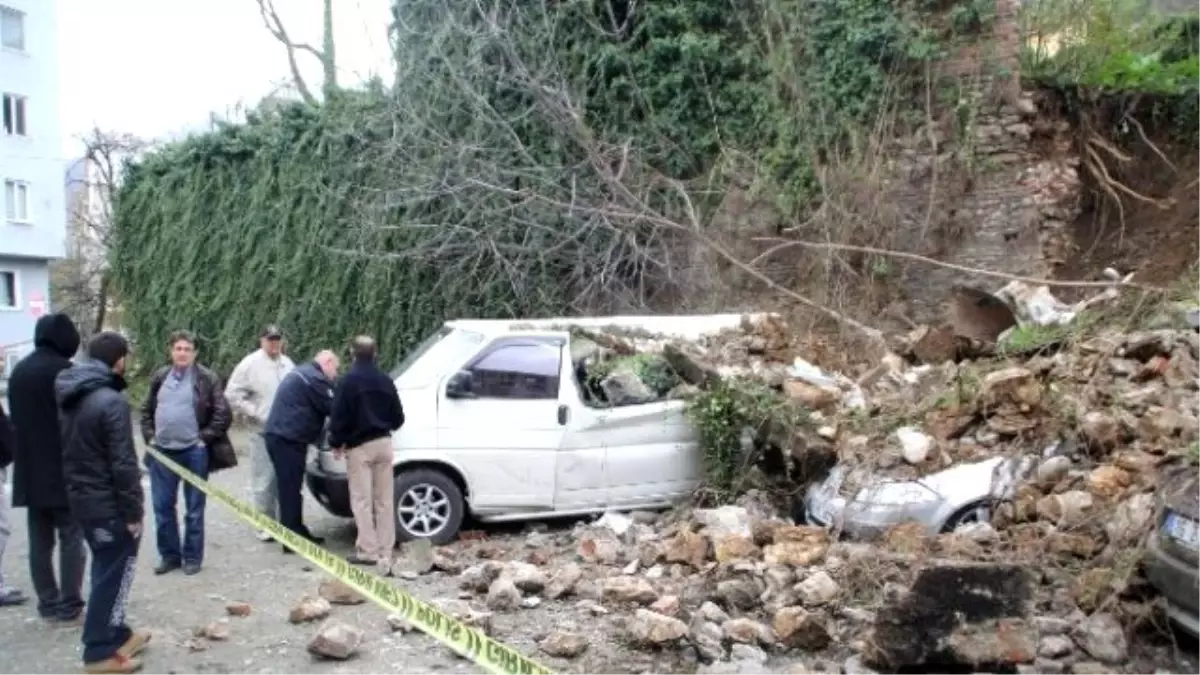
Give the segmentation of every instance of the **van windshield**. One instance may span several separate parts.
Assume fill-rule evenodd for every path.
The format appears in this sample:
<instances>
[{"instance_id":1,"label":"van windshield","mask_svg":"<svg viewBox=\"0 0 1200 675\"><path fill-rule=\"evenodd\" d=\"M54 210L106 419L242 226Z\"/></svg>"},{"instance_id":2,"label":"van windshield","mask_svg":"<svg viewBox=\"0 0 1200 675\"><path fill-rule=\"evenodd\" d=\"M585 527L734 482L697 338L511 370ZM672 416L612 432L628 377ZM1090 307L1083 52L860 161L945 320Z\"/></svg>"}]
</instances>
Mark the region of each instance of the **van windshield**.
<instances>
[{"instance_id":1,"label":"van windshield","mask_svg":"<svg viewBox=\"0 0 1200 675\"><path fill-rule=\"evenodd\" d=\"M443 325L436 331L422 342L413 350L390 372L390 377L394 380L398 378L402 375L421 357L453 330L450 326Z\"/></svg>"}]
</instances>

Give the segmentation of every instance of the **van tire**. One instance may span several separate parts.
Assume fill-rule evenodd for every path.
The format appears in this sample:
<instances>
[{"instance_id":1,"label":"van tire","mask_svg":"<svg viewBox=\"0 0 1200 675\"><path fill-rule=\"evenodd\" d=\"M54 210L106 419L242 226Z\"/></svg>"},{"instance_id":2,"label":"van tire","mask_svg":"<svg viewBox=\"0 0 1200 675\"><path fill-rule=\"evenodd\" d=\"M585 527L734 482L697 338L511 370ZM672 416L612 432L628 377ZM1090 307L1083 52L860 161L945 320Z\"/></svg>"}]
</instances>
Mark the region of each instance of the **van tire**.
<instances>
[{"instance_id":1,"label":"van tire","mask_svg":"<svg viewBox=\"0 0 1200 675\"><path fill-rule=\"evenodd\" d=\"M433 545L444 545L455 539L464 520L466 508L461 488L446 474L435 469L421 468L401 472L394 477L394 508L396 519L396 534L398 543L427 538ZM431 497L433 503L439 502L443 496L447 503L445 509L435 509L431 518L441 518L441 526L430 533L415 531L422 524L406 525L404 515L400 511L401 507L411 508L420 500Z\"/></svg>"}]
</instances>

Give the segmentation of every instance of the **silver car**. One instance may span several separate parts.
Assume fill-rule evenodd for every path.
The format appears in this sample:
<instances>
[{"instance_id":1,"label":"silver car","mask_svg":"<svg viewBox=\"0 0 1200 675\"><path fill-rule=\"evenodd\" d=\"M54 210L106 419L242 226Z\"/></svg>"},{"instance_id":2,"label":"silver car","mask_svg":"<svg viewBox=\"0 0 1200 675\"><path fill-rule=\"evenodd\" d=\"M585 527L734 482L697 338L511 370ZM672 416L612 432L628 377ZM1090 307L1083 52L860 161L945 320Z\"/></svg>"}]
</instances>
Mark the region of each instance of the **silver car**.
<instances>
[{"instance_id":1,"label":"silver car","mask_svg":"<svg viewBox=\"0 0 1200 675\"><path fill-rule=\"evenodd\" d=\"M1192 636L1200 636L1200 584L1197 577L1200 564L1200 500L1197 493L1200 481L1196 476L1194 467L1186 467L1163 481L1155 529L1147 539L1143 566L1147 579L1166 599L1168 617L1177 625Z\"/></svg>"},{"instance_id":2,"label":"silver car","mask_svg":"<svg viewBox=\"0 0 1200 675\"><path fill-rule=\"evenodd\" d=\"M915 480L891 480L865 469L853 469L844 463L834 467L826 479L808 488L805 499L805 515L808 523L832 529L856 539L872 539L898 524L914 521L923 524L931 535L952 530L967 523L990 523L991 505L995 500L1008 498L1019 480L1029 472L1035 460L1031 457L1018 458L994 457L981 461L961 464Z\"/></svg>"}]
</instances>

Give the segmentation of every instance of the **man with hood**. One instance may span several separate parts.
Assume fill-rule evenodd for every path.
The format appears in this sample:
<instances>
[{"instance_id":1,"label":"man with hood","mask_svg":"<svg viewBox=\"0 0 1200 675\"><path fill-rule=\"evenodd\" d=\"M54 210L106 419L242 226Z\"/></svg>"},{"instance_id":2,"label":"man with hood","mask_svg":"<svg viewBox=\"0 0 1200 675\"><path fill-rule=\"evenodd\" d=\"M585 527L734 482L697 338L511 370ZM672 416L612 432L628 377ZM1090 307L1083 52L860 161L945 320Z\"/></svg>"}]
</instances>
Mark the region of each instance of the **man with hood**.
<instances>
[{"instance_id":1,"label":"man with hood","mask_svg":"<svg viewBox=\"0 0 1200 675\"><path fill-rule=\"evenodd\" d=\"M119 333L103 332L93 337L87 345L87 358L60 373L54 386L61 413L63 467L68 503L72 516L79 522L92 555L90 592L83 629L83 662L88 673L133 673L142 666L135 656L146 647L151 635L146 631L132 631L126 623L125 607L132 583L143 526L144 498L134 441L131 407L121 392L125 388L124 373L130 345Z\"/></svg>"},{"instance_id":2,"label":"man with hood","mask_svg":"<svg viewBox=\"0 0 1200 675\"><path fill-rule=\"evenodd\" d=\"M81 596L86 557L82 532L70 516L63 476L62 450L54 385L58 373L68 368L80 345L80 335L70 318L60 312L40 317L35 326L33 352L18 362L11 373L8 392L9 407L15 440L12 506L26 508L29 543L28 561L39 614L48 621L73 622L81 617L84 603ZM59 571L56 579L54 564L56 538L59 549Z\"/></svg>"}]
</instances>

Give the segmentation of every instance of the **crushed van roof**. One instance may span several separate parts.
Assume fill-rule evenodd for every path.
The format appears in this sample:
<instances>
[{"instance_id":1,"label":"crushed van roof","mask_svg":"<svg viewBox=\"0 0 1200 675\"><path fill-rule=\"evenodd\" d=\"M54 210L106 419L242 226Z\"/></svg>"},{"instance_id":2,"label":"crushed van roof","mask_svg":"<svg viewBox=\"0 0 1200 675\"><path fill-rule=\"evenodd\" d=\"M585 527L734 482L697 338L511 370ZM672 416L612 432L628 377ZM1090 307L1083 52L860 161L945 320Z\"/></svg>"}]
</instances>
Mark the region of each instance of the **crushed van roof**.
<instances>
[{"instance_id":1,"label":"crushed van roof","mask_svg":"<svg viewBox=\"0 0 1200 675\"><path fill-rule=\"evenodd\" d=\"M466 319L447 321L445 326L491 335L510 332L545 331L575 327L594 329L606 328L645 332L666 337L690 340L740 327L745 320L756 322L770 315L766 313L728 313L722 314L662 316L627 316L535 319L531 320L507 320Z\"/></svg>"}]
</instances>

